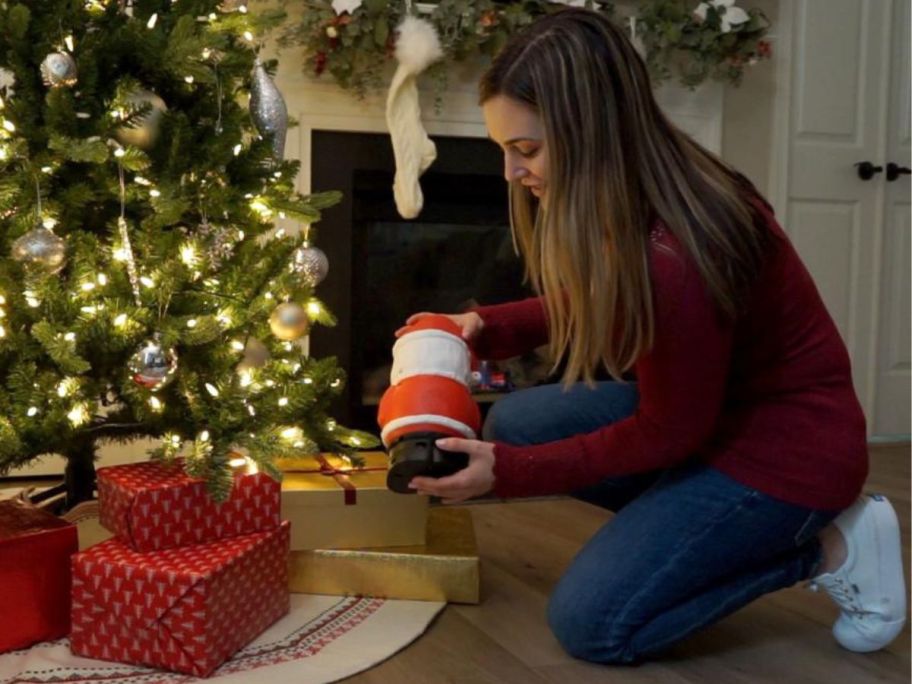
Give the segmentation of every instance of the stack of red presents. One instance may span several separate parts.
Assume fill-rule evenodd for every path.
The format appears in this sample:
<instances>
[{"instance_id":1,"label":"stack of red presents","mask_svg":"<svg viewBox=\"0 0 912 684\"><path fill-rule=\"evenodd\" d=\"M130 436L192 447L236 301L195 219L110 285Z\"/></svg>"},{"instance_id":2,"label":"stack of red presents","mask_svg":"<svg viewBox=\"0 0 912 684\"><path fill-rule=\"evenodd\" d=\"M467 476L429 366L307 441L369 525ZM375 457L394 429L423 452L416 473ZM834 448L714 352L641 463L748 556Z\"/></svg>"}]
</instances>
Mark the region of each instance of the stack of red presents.
<instances>
[{"instance_id":1,"label":"stack of red presents","mask_svg":"<svg viewBox=\"0 0 912 684\"><path fill-rule=\"evenodd\" d=\"M205 677L289 611L287 563L289 551L289 523L280 521L280 484L264 474L236 475L230 498L220 505L210 499L202 482L185 475L179 464L151 462L98 469L98 488L101 523L117 536L72 556L70 645L73 652L82 656L155 667ZM65 632L41 638L64 636Z\"/></svg>"}]
</instances>

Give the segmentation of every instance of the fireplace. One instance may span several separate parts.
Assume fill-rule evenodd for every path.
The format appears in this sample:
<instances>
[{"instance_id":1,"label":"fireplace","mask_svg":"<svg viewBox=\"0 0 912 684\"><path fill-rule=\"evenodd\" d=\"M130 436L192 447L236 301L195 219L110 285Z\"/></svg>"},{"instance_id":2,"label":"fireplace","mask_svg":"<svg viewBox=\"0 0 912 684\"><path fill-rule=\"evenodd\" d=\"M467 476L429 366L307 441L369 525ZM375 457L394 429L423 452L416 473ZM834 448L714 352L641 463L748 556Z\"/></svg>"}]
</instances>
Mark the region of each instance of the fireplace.
<instances>
[{"instance_id":1,"label":"fireplace","mask_svg":"<svg viewBox=\"0 0 912 684\"><path fill-rule=\"evenodd\" d=\"M329 257L330 270L318 293L339 319L336 328L317 327L311 337L311 350L315 357L335 355L349 376L347 388L334 412L344 424L376 432L376 405L388 382L394 331L416 311L459 312L474 304L492 304L528 296L529 292L522 284L522 263L514 253L510 234L506 183L502 176L502 154L492 142L481 138L434 137L439 157L421 179L425 207L416 219L404 220L397 213L393 198L394 159L388 134L313 130L311 145L311 190L342 190L343 203L325 211L314 240ZM511 375L518 386L533 384L528 367ZM496 391L475 394L483 408L498 397Z\"/></svg>"}]
</instances>

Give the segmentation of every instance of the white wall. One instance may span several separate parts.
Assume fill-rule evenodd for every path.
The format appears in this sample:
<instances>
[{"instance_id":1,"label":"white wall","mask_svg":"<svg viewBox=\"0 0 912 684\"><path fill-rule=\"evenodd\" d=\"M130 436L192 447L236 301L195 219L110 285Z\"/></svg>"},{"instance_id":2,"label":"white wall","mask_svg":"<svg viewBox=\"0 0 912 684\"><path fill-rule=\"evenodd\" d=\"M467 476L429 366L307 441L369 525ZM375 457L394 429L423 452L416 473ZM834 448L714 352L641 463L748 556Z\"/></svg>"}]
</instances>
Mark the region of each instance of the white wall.
<instances>
[{"instance_id":1,"label":"white wall","mask_svg":"<svg viewBox=\"0 0 912 684\"><path fill-rule=\"evenodd\" d=\"M769 36L773 51L771 59L762 61L747 69L741 87L726 86L724 100L721 153L723 158L743 173L757 186L758 190L774 202L776 177L773 171L775 98L777 94L777 71L784 52L779 49L777 38L778 32L779 0L739 0L738 5L762 9L772 24Z\"/></svg>"}]
</instances>

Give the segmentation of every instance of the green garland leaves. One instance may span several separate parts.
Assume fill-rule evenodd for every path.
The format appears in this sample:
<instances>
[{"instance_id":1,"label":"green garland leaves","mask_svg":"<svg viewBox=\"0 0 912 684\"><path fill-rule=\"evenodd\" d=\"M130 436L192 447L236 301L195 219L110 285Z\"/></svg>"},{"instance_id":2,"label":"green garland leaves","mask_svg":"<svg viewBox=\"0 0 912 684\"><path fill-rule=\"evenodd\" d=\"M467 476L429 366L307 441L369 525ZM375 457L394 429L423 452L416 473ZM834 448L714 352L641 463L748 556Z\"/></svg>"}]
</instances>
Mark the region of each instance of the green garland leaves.
<instances>
[{"instance_id":1,"label":"green garland leaves","mask_svg":"<svg viewBox=\"0 0 912 684\"><path fill-rule=\"evenodd\" d=\"M748 66L771 55L770 45L764 38L771 24L759 9L746 9L747 21L729 25L724 20L726 12L740 11L719 0L700 3L695 0L641 0L632 11L622 12L612 1L588 0L585 6L603 13L629 29L632 21L655 85L676 77L685 86L694 87L711 78L739 85ZM298 20L285 29L279 41L284 46L298 45L303 48L304 70L318 76L326 72L342 87L360 98L387 85L389 65L394 62L395 30L405 15L405 3L367 0L353 12L336 14L330 0L293 1L296 6L305 6ZM497 53L511 36L541 16L562 9L562 3L543 0L517 0L498 3L492 0L439 0L430 12L421 15L436 27L446 58L429 68L428 73L435 81L438 98L446 88L446 73L452 65L478 56L489 57ZM695 11L705 4L703 17Z\"/></svg>"}]
</instances>

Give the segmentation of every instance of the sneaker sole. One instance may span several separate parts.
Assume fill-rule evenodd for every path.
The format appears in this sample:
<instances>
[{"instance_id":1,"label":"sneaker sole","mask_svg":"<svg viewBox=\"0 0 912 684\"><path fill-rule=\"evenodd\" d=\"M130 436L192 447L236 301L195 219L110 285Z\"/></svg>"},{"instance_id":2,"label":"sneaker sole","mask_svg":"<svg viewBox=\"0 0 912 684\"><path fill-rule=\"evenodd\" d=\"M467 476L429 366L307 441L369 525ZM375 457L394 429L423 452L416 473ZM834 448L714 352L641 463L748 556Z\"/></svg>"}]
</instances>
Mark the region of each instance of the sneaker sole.
<instances>
[{"instance_id":1,"label":"sneaker sole","mask_svg":"<svg viewBox=\"0 0 912 684\"><path fill-rule=\"evenodd\" d=\"M874 510L876 514L876 523L874 527L878 548L885 550L880 567L881 571L879 581L882 588L899 586L898 601L891 605L891 611L886 617L892 618L891 622L897 620L904 623L906 614L906 597L905 578L903 569L900 531L898 518L893 507L888 500L878 495L869 497L878 504Z\"/></svg>"},{"instance_id":2,"label":"sneaker sole","mask_svg":"<svg viewBox=\"0 0 912 684\"><path fill-rule=\"evenodd\" d=\"M832 629L832 633L838 644L847 650L858 653L866 653L878 651L886 647L901 633L905 623L905 618L889 623L882 623L883 630L876 641L858 631L852 622L840 615Z\"/></svg>"}]
</instances>

